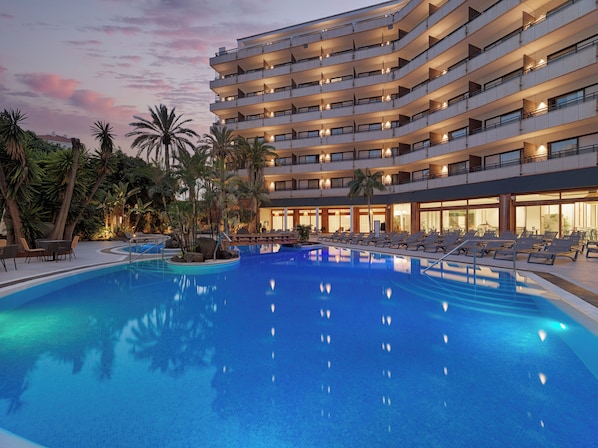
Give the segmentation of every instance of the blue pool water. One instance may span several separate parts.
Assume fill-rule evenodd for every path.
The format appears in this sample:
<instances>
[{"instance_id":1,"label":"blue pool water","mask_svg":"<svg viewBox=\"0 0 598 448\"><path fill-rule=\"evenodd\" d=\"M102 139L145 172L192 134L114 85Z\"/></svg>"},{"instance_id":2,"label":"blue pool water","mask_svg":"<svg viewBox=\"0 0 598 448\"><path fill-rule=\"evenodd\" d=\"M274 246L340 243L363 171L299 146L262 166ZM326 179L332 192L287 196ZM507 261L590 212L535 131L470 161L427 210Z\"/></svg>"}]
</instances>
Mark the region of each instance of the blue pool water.
<instances>
[{"instance_id":1,"label":"blue pool water","mask_svg":"<svg viewBox=\"0 0 598 448\"><path fill-rule=\"evenodd\" d=\"M589 447L598 445L598 379L593 372L598 338L543 298L548 294L526 278L485 268L474 270L449 263L421 275L426 261L325 248L311 251L283 250L270 253L244 254L237 269L206 275L176 275L159 260L103 270L48 284L1 300L0 323L0 427L47 447L407 447Z\"/></svg>"}]
</instances>

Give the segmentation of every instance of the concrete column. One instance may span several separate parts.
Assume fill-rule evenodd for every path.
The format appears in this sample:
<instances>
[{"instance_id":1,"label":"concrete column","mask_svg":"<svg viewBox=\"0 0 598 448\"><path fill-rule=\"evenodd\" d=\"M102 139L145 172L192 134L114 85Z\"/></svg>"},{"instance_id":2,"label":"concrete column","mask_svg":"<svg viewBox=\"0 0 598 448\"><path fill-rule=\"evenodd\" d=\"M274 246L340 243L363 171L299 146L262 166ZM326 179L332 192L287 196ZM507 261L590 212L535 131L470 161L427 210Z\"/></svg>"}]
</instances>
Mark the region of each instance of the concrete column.
<instances>
[{"instance_id":1,"label":"concrete column","mask_svg":"<svg viewBox=\"0 0 598 448\"><path fill-rule=\"evenodd\" d=\"M319 207L316 206L315 211L315 228L316 226L315 233L318 234L319 234L320 229L319 220Z\"/></svg>"}]
</instances>

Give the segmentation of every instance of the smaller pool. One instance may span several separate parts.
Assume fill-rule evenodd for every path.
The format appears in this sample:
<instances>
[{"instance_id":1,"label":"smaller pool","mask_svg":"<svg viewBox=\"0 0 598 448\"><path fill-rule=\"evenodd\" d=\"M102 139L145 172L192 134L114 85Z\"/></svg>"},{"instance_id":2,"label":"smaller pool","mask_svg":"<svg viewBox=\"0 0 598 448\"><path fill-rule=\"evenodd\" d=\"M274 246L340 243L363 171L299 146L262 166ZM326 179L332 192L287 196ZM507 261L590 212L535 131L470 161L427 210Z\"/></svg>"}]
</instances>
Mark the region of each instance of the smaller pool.
<instances>
[{"instance_id":1,"label":"smaller pool","mask_svg":"<svg viewBox=\"0 0 598 448\"><path fill-rule=\"evenodd\" d=\"M140 253L146 253L157 254L162 252L164 248L164 244L153 244L136 244L128 246L123 247L123 251L127 252Z\"/></svg>"}]
</instances>

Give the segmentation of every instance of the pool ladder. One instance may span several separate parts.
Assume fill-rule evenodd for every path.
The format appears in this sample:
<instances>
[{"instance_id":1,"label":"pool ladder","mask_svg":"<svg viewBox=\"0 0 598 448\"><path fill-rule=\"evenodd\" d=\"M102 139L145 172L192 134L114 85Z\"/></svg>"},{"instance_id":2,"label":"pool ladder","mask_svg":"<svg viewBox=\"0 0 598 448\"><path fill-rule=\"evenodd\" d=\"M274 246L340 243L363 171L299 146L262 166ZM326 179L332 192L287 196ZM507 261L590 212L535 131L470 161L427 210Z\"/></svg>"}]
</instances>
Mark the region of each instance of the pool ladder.
<instances>
[{"instance_id":1,"label":"pool ladder","mask_svg":"<svg viewBox=\"0 0 598 448\"><path fill-rule=\"evenodd\" d=\"M163 235L157 236L142 235L144 236L135 236L129 239L129 264L137 260L150 251L154 249L154 247L160 247L160 253L163 260L164 256L164 250L166 241L171 238ZM139 251L139 245L140 243L152 245L146 249ZM132 248L133 245L135 245L136 249L135 253L136 255L134 258Z\"/></svg>"},{"instance_id":2,"label":"pool ladder","mask_svg":"<svg viewBox=\"0 0 598 448\"><path fill-rule=\"evenodd\" d=\"M430 269L444 260L455 252L460 251L462 247L472 243L502 242L507 242L516 243L516 240L510 239L497 239L493 238L491 239L469 239L462 242L457 246L450 251L446 253L440 258L436 260L424 269L421 273L426 273ZM477 248L474 248L473 263L474 273L476 268L477 262ZM513 271L516 271L516 252L513 255Z\"/></svg>"}]
</instances>

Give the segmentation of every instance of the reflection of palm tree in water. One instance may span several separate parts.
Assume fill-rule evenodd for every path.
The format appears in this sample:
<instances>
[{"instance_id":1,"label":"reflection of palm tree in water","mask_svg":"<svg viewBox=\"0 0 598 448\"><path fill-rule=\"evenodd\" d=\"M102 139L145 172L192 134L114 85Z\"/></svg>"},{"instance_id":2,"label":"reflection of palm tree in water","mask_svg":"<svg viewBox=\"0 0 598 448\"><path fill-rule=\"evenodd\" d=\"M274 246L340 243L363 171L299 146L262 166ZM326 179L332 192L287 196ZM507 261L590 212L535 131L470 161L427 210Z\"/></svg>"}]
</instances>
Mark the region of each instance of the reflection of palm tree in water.
<instances>
[{"instance_id":1,"label":"reflection of palm tree in water","mask_svg":"<svg viewBox=\"0 0 598 448\"><path fill-rule=\"evenodd\" d=\"M182 374L187 368L210 365L213 351L213 335L212 330L214 309L211 294L215 289L214 285L207 286L199 284L199 277L193 277L181 276L179 283L179 291L174 295L172 300L154 309L138 320L132 330L133 336L127 340L132 346L132 352L136 358L150 361L149 369L153 371L157 370L176 376Z\"/></svg>"}]
</instances>

